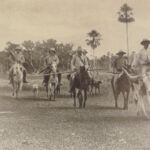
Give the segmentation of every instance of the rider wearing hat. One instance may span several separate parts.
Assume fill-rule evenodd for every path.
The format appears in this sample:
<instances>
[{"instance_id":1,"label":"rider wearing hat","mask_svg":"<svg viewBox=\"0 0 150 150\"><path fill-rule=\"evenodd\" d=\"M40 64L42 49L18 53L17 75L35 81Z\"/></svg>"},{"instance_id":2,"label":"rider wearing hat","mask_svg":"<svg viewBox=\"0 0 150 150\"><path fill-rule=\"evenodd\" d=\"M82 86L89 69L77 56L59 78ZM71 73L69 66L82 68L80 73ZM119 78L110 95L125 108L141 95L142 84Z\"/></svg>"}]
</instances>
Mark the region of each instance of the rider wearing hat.
<instances>
[{"instance_id":1,"label":"rider wearing hat","mask_svg":"<svg viewBox=\"0 0 150 150\"><path fill-rule=\"evenodd\" d=\"M81 47L78 47L76 52L77 53L73 55L71 62L71 70L76 72L74 73L72 73L70 80L70 91L68 92L72 92L73 87L74 85L74 83L75 79L74 81L75 76L77 76L79 72L80 68L80 67L85 66L84 57L81 55L83 54L82 49Z\"/></svg>"},{"instance_id":2,"label":"rider wearing hat","mask_svg":"<svg viewBox=\"0 0 150 150\"><path fill-rule=\"evenodd\" d=\"M145 39L141 41L141 45L144 47L139 51L138 55L140 63L140 64L145 65L147 65L147 63L150 63L150 51L149 47L150 41L147 39Z\"/></svg>"},{"instance_id":3,"label":"rider wearing hat","mask_svg":"<svg viewBox=\"0 0 150 150\"><path fill-rule=\"evenodd\" d=\"M121 50L117 53L116 54L117 56L115 60L114 61L114 66L117 72L121 72L122 70L122 66L123 68L126 64L126 59L123 57L126 53L123 51Z\"/></svg>"},{"instance_id":4,"label":"rider wearing hat","mask_svg":"<svg viewBox=\"0 0 150 150\"><path fill-rule=\"evenodd\" d=\"M71 69L72 71L76 71L80 69L80 66L84 66L84 60L82 56L82 49L83 48L79 47L78 48L75 55L73 55L71 62Z\"/></svg>"},{"instance_id":5,"label":"rider wearing hat","mask_svg":"<svg viewBox=\"0 0 150 150\"><path fill-rule=\"evenodd\" d=\"M86 69L88 69L90 65L89 61L89 57L88 59L87 54L88 53L84 48L83 53L84 65Z\"/></svg>"},{"instance_id":6,"label":"rider wearing hat","mask_svg":"<svg viewBox=\"0 0 150 150\"><path fill-rule=\"evenodd\" d=\"M56 67L59 63L59 59L57 55L56 54L55 48L50 48L48 52L48 56L45 57L44 62L44 66L47 67L50 65L54 64L55 62Z\"/></svg>"},{"instance_id":7,"label":"rider wearing hat","mask_svg":"<svg viewBox=\"0 0 150 150\"><path fill-rule=\"evenodd\" d=\"M140 44L144 47L137 53L135 59L134 57L135 61L133 61L132 65L133 69L137 70L138 72L141 71L139 72L143 71L144 73L148 71L149 69L150 71L150 50L149 48L150 40L146 39L142 40ZM134 62L135 63L138 62L138 66L134 66Z\"/></svg>"},{"instance_id":8,"label":"rider wearing hat","mask_svg":"<svg viewBox=\"0 0 150 150\"><path fill-rule=\"evenodd\" d=\"M56 67L55 68L54 70L53 68L53 73L56 73L57 69L57 65L59 64L59 59L57 55L56 56L56 52L55 48L50 48L48 51L48 56L45 57L44 62L45 70L44 68L45 74L46 74L49 72L46 72L50 70L48 69L52 66ZM45 85L46 85L49 79L49 75L46 75L45 75L44 78L43 82L44 84ZM55 74L54 77L55 79Z\"/></svg>"},{"instance_id":9,"label":"rider wearing hat","mask_svg":"<svg viewBox=\"0 0 150 150\"><path fill-rule=\"evenodd\" d=\"M26 69L24 67L25 59L22 53L22 50L20 46L17 46L14 51L15 52L10 51L10 52L12 59L13 63L20 63L23 67L23 81L24 83L28 83L26 80ZM11 73L9 73L10 81L11 83L12 81L12 76L11 67L9 72Z\"/></svg>"}]
</instances>

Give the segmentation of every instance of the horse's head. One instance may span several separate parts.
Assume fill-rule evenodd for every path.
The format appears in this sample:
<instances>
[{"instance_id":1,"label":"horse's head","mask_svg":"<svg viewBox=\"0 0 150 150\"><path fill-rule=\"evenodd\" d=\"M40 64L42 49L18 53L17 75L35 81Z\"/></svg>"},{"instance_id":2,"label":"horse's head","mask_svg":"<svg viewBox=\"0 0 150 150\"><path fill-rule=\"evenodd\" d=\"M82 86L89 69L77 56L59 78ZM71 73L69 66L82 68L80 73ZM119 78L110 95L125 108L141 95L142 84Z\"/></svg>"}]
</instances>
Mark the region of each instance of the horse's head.
<instances>
[{"instance_id":1,"label":"horse's head","mask_svg":"<svg viewBox=\"0 0 150 150\"><path fill-rule=\"evenodd\" d=\"M12 71L13 69L13 74L14 76L17 75L17 74L22 72L23 70L23 66L21 64L17 63L16 62L13 66Z\"/></svg>"},{"instance_id":2,"label":"horse's head","mask_svg":"<svg viewBox=\"0 0 150 150\"><path fill-rule=\"evenodd\" d=\"M84 84L89 84L91 80L90 76L89 76L88 72L84 66L81 66L80 69L80 76L82 81L86 83Z\"/></svg>"},{"instance_id":3,"label":"horse's head","mask_svg":"<svg viewBox=\"0 0 150 150\"><path fill-rule=\"evenodd\" d=\"M56 72L57 70L57 65L54 63L50 64L49 67L50 72L53 71L51 72Z\"/></svg>"}]
</instances>

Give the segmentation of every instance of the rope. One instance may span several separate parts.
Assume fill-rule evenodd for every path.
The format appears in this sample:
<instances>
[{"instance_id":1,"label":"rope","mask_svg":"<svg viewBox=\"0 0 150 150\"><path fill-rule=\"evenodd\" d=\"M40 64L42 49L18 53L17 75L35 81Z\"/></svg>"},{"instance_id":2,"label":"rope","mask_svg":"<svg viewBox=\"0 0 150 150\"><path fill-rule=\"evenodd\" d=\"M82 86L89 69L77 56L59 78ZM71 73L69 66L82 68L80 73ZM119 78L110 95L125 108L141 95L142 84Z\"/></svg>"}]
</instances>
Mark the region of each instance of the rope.
<instances>
[{"instance_id":1,"label":"rope","mask_svg":"<svg viewBox=\"0 0 150 150\"><path fill-rule=\"evenodd\" d=\"M42 77L46 75L54 75L63 74L61 75L67 74L71 74L76 72L78 71L69 71L65 72L61 72L55 73L43 74L39 75L41 74L33 75L31 75L31 74L27 76L31 76L40 77L41 76ZM91 69L89 70L88 71L88 72L95 71L100 71L105 69ZM106 72L104 73L113 74L120 74L118 73L110 72ZM100 72L103 73L105 72Z\"/></svg>"}]
</instances>

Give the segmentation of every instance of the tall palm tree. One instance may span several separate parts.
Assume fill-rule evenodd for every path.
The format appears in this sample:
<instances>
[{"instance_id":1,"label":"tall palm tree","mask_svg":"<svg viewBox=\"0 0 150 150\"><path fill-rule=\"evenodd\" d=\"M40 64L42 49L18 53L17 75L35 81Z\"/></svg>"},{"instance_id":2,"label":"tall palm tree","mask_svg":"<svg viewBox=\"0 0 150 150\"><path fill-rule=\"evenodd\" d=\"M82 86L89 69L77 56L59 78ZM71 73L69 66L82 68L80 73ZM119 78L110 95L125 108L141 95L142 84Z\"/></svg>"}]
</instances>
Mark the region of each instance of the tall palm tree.
<instances>
[{"instance_id":1,"label":"tall palm tree","mask_svg":"<svg viewBox=\"0 0 150 150\"><path fill-rule=\"evenodd\" d=\"M96 48L100 45L100 40L103 40L101 38L101 34L95 30L93 30L87 34L89 38L90 39L86 39L86 42L89 47L90 45L93 51L94 63L94 68L95 66L95 53L94 53Z\"/></svg>"},{"instance_id":2,"label":"tall palm tree","mask_svg":"<svg viewBox=\"0 0 150 150\"><path fill-rule=\"evenodd\" d=\"M128 29L128 23L134 22L135 19L132 17L133 15L132 9L133 10L129 5L128 7L128 3L127 5L126 3L122 5L119 12L118 13L119 16L118 19L119 22L127 24L126 25L126 35L127 49L128 59L129 57L129 44Z\"/></svg>"}]
</instances>

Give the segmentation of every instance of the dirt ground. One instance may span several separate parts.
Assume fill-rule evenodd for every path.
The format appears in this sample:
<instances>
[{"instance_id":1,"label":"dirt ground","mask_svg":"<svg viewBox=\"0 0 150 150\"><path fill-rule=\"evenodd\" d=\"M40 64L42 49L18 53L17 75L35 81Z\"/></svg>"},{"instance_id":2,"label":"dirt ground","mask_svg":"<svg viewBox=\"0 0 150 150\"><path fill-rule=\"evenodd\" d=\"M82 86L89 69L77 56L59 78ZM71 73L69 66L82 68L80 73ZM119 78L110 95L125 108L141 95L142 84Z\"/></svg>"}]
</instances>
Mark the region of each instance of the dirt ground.
<instances>
[{"instance_id":1,"label":"dirt ground","mask_svg":"<svg viewBox=\"0 0 150 150\"><path fill-rule=\"evenodd\" d=\"M150 150L150 120L145 118L136 116L136 108L135 104L129 104L129 110L118 109L114 109L114 100L110 86L111 85L107 85L107 89L103 84L101 94L96 96L88 96L87 107L84 109L73 109L73 99L65 94L56 98L56 101L48 101L45 94L42 89L39 93L39 98L33 98L32 90L28 89L23 90L21 97L17 100L11 96L10 87L7 89L1 87L0 90L0 150ZM122 99L120 96L119 105L121 109L123 105ZM67 93L67 89L62 88Z\"/></svg>"}]
</instances>

